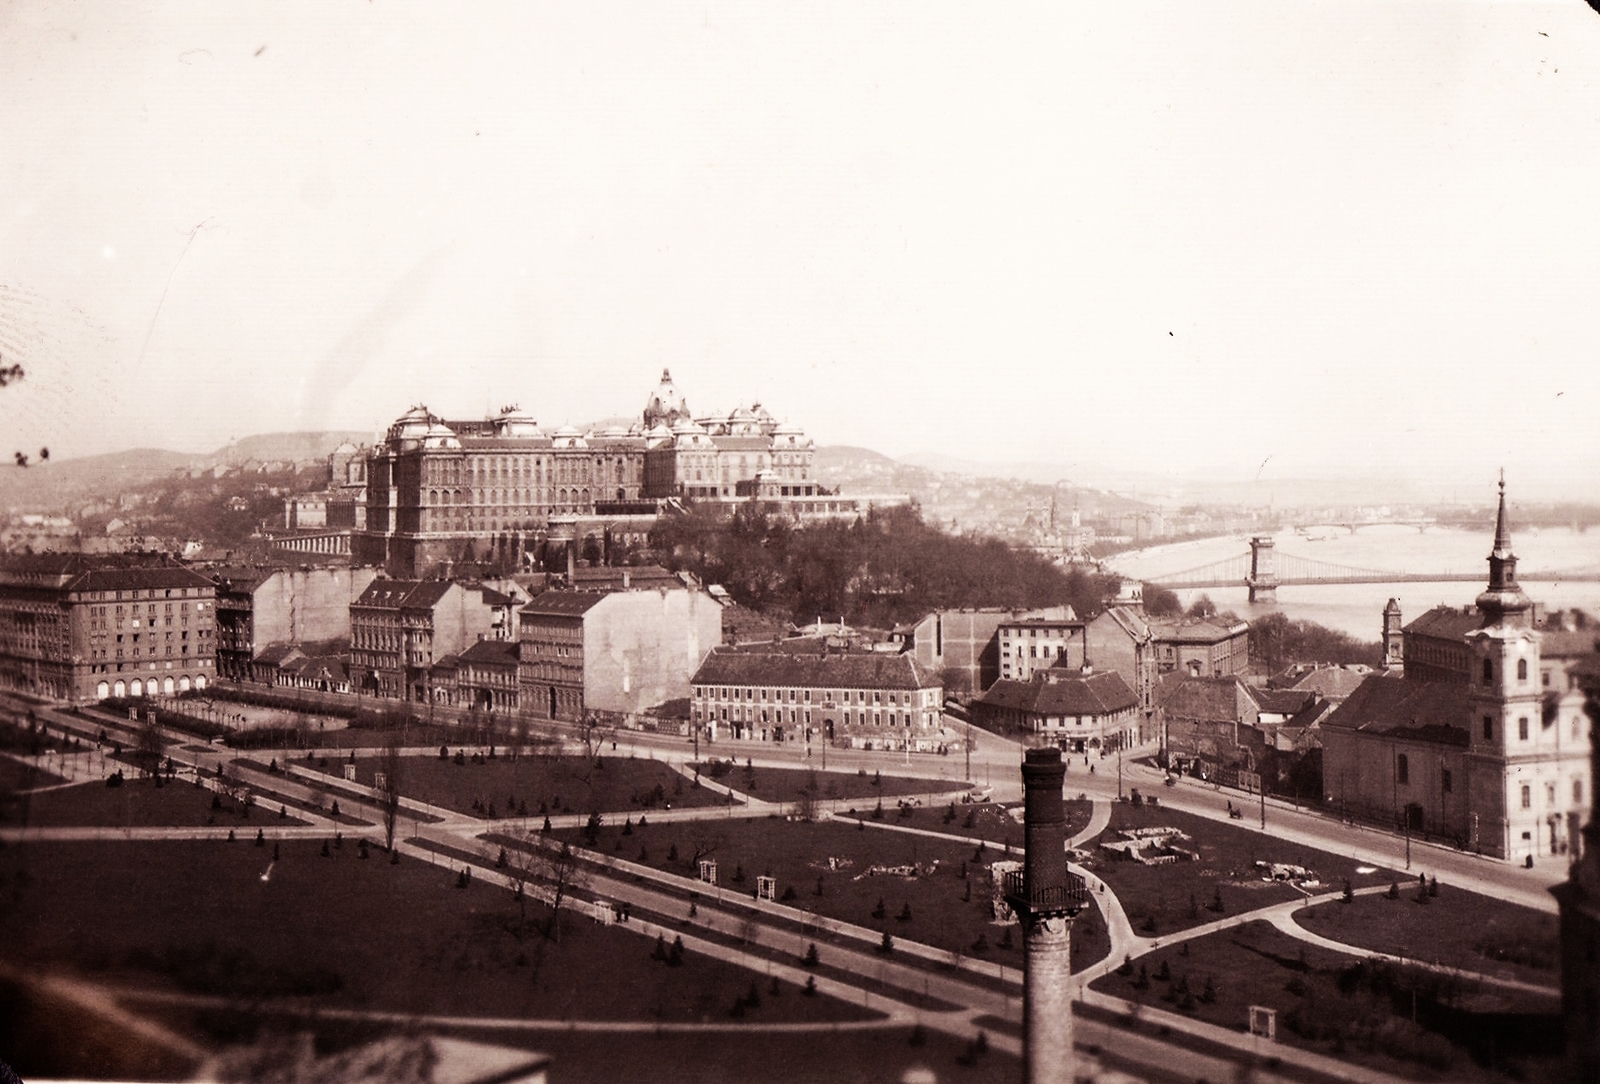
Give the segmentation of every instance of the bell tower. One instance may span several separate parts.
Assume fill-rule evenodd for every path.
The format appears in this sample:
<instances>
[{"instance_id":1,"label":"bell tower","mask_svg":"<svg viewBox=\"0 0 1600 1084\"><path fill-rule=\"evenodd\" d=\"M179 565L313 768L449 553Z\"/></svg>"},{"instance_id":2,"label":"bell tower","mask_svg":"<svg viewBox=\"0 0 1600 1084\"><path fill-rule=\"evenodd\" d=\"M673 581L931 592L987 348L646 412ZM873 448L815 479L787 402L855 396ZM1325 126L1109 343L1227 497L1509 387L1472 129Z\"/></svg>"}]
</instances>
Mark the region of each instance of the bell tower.
<instances>
[{"instance_id":1,"label":"bell tower","mask_svg":"<svg viewBox=\"0 0 1600 1084\"><path fill-rule=\"evenodd\" d=\"M1383 645L1383 671L1399 671L1403 669L1404 659L1404 643L1401 610L1397 598L1390 598L1383 611L1382 641Z\"/></svg>"}]
</instances>

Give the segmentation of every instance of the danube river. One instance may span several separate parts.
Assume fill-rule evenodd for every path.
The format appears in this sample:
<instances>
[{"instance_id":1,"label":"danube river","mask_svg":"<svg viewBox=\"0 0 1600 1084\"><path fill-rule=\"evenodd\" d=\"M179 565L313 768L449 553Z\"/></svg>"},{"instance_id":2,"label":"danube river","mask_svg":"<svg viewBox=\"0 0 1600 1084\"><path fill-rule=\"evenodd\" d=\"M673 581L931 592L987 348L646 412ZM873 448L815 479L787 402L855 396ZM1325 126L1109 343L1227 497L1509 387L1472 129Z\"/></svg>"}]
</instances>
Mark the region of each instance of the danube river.
<instances>
[{"instance_id":1,"label":"danube river","mask_svg":"<svg viewBox=\"0 0 1600 1084\"><path fill-rule=\"evenodd\" d=\"M1290 556L1357 568L1413 573L1468 573L1482 578L1477 582L1416 582L1279 587L1276 604L1249 604L1247 588L1241 586L1177 592L1185 606L1204 593L1220 608L1250 619L1278 610L1293 619L1311 621L1369 642L1381 639L1381 612L1389 597L1398 598L1405 623L1438 604L1470 605L1487 580L1493 525L1491 520L1482 531L1380 524L1361 527L1353 533L1344 528L1318 528L1308 534L1289 529L1273 535L1279 557ZM1600 581L1551 581L1540 574L1579 570L1600 575L1600 532L1583 533L1566 527L1512 531L1520 581L1531 598L1549 609L1578 608L1600 617ZM1106 563L1126 577L1147 580L1233 558L1249 551L1249 537L1235 536L1170 543L1116 555Z\"/></svg>"}]
</instances>

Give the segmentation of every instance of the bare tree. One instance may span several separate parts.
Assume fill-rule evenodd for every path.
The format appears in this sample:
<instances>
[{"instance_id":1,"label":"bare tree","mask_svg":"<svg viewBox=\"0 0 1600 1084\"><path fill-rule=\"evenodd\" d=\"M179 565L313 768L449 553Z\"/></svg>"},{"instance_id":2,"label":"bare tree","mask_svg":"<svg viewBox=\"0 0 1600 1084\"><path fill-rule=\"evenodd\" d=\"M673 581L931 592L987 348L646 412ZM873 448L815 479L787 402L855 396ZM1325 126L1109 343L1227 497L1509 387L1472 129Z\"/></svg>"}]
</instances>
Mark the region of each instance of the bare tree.
<instances>
[{"instance_id":1,"label":"bare tree","mask_svg":"<svg viewBox=\"0 0 1600 1084\"><path fill-rule=\"evenodd\" d=\"M553 846L541 848L537 853L538 861L535 867L535 875L548 886L550 894L549 903L551 912L544 932L547 939L559 943L560 937L560 914L562 906L574 889L584 887L588 881L583 875L578 860L567 843L562 842L558 851Z\"/></svg>"},{"instance_id":2,"label":"bare tree","mask_svg":"<svg viewBox=\"0 0 1600 1084\"><path fill-rule=\"evenodd\" d=\"M706 826L717 822L692 821L689 839L691 850L689 865L697 874L700 860L714 855L726 842L726 837L720 832Z\"/></svg>"},{"instance_id":3,"label":"bare tree","mask_svg":"<svg viewBox=\"0 0 1600 1084\"><path fill-rule=\"evenodd\" d=\"M148 708L137 735L137 758L143 772L151 776L159 774L161 758L165 748L164 739L155 720L155 711Z\"/></svg>"},{"instance_id":4,"label":"bare tree","mask_svg":"<svg viewBox=\"0 0 1600 1084\"><path fill-rule=\"evenodd\" d=\"M401 787L403 759L400 753L400 737L392 731L386 737L384 748L379 760L381 775L378 788L385 832L386 849L393 851L401 800Z\"/></svg>"}]
</instances>

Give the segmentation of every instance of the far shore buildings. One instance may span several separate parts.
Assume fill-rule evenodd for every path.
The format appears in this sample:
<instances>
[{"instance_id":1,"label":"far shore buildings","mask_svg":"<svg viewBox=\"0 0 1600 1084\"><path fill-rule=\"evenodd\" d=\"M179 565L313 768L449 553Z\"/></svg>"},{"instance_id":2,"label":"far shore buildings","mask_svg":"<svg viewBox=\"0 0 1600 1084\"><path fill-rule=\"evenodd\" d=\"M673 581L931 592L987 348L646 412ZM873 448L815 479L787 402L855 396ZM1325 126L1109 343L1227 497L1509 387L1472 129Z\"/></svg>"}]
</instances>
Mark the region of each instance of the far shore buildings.
<instances>
[{"instance_id":1,"label":"far shore buildings","mask_svg":"<svg viewBox=\"0 0 1600 1084\"><path fill-rule=\"evenodd\" d=\"M1391 673L1369 677L1322 725L1325 801L1348 812L1453 841L1465 849L1531 863L1540 858L1564 859L1578 843L1590 803L1591 728L1580 693L1543 663L1541 650L1546 636L1533 623L1533 605L1516 580L1502 481L1487 588L1477 597L1474 614L1440 607L1405 629L1404 677Z\"/></svg>"},{"instance_id":2,"label":"far shore buildings","mask_svg":"<svg viewBox=\"0 0 1600 1084\"><path fill-rule=\"evenodd\" d=\"M86 700L174 693L206 688L215 678L216 628L215 585L204 576L165 558L146 556L92 556L70 553L12 556L0 561L0 688L61 700Z\"/></svg>"},{"instance_id":3,"label":"far shore buildings","mask_svg":"<svg viewBox=\"0 0 1600 1084\"><path fill-rule=\"evenodd\" d=\"M707 656L693 675L690 718L702 739L713 744L763 742L938 753L959 744L959 737L943 730L943 688L937 675L928 671L909 653L832 649L824 638L718 648Z\"/></svg>"}]
</instances>

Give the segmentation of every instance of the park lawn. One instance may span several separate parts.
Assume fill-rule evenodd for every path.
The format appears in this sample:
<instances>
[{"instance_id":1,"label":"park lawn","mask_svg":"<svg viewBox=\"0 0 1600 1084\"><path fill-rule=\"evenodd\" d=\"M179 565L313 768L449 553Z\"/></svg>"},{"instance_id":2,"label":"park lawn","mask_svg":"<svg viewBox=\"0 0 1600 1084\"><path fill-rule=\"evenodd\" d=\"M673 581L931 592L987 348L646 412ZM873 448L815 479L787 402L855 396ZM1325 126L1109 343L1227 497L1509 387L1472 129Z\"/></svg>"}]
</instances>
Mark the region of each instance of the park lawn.
<instances>
[{"instance_id":1,"label":"park lawn","mask_svg":"<svg viewBox=\"0 0 1600 1084\"><path fill-rule=\"evenodd\" d=\"M1230 914L1237 914L1305 896L1290 884L1265 880L1255 861L1300 865L1312 871L1322 884L1311 892L1337 891L1348 877L1354 888L1391 882L1394 873L1385 869L1361 876L1354 860L1229 824L1223 824L1177 810L1119 801L1112 806L1110 825L1105 833L1082 845L1091 857L1085 865L1112 887L1137 932L1150 936L1191 928ZM1102 840L1115 839L1119 828L1174 827L1192 837L1178 845L1200 852L1201 860L1147 866L1098 849Z\"/></svg>"},{"instance_id":2,"label":"park lawn","mask_svg":"<svg viewBox=\"0 0 1600 1084\"><path fill-rule=\"evenodd\" d=\"M1021 969L1022 939L1019 927L993 923L988 864L1006 856L996 849L978 850L960 843L834 821L814 823L775 818L708 819L673 823L604 823L592 845L583 829L554 832L554 836L608 855L693 879L698 873L694 860L697 847L718 864L717 878L723 895L755 897L758 874L776 877L779 903L950 952L983 958ZM1110 946L1105 925L1095 910L1080 917L1074 927L1074 967L1079 970L1103 959ZM874 867L916 866L916 876L868 872ZM706 885L701 894L712 898L718 890ZM911 917L901 917L908 905Z\"/></svg>"},{"instance_id":3,"label":"park lawn","mask_svg":"<svg viewBox=\"0 0 1600 1084\"><path fill-rule=\"evenodd\" d=\"M155 780L124 769L125 781L121 786L108 787L102 779L29 796L29 825L48 827L167 827L304 825L310 823L294 816L280 817L278 800L263 801L252 808L189 782L166 780L157 788Z\"/></svg>"},{"instance_id":4,"label":"park lawn","mask_svg":"<svg viewBox=\"0 0 1600 1084\"><path fill-rule=\"evenodd\" d=\"M695 785L668 765L654 760L605 757L591 761L584 757L458 758L453 754L443 761L435 756L403 756L401 790L405 797L461 813L492 818L522 817L539 818L547 814L599 813L628 816L653 809L714 805L728 801L722 794ZM357 757L355 783L371 788L382 766L380 757ZM339 777L350 760L322 758L306 765Z\"/></svg>"},{"instance_id":5,"label":"park lawn","mask_svg":"<svg viewBox=\"0 0 1600 1084\"><path fill-rule=\"evenodd\" d=\"M53 773L6 756L0 756L0 795L8 795L17 792L55 784L63 781L61 777Z\"/></svg>"},{"instance_id":6,"label":"park lawn","mask_svg":"<svg viewBox=\"0 0 1600 1084\"><path fill-rule=\"evenodd\" d=\"M958 795L971 788L969 783L944 779L927 779L868 773L863 768L853 772L839 771L825 772L815 768L737 767L731 759L696 765L704 776L743 794L769 802L790 803L809 797L819 801L865 801L870 804L878 799L909 795L946 794Z\"/></svg>"},{"instance_id":7,"label":"park lawn","mask_svg":"<svg viewBox=\"0 0 1600 1084\"><path fill-rule=\"evenodd\" d=\"M511 892L479 882L459 889L452 869L408 858L393 866L378 849L365 861L349 841L322 857L318 840L282 841L273 849L240 842L131 842L28 844L0 851L6 887L16 888L0 958L17 968L75 970L95 982L284 1004L411 1013L567 1019L722 1021L756 976L745 969L689 952L679 967L652 959L652 940L563 909L559 942L547 940L534 929L549 913L529 900L525 926ZM862 1019L862 1009L825 997L807 998L792 986L743 1016L749 1022Z\"/></svg>"},{"instance_id":8,"label":"park lawn","mask_svg":"<svg viewBox=\"0 0 1600 1084\"><path fill-rule=\"evenodd\" d=\"M1349 903L1334 900L1295 912L1296 923L1318 935L1363 949L1553 987L1559 983L1559 928L1557 915L1537 911L1441 883L1438 895L1419 902L1418 882L1403 882L1399 898L1392 900L1381 894L1357 897Z\"/></svg>"},{"instance_id":9,"label":"park lawn","mask_svg":"<svg viewBox=\"0 0 1600 1084\"><path fill-rule=\"evenodd\" d=\"M1252 1004L1277 1010L1277 1041L1419 1080L1468 1082L1505 1080L1475 1064L1467 1042L1486 1037L1494 1024L1508 1033L1534 1034L1526 1021L1558 1008L1551 999L1475 994L1456 985L1460 1015L1445 1009L1432 1010L1426 998L1430 989L1451 990L1449 979L1441 985L1435 975L1391 968L1374 971L1357 956L1329 951L1284 934L1264 921L1256 921L1154 951L1136 961L1126 976L1119 969L1093 982L1092 989L1167 1011L1180 1012L1231 1030L1244 1031ZM1424 1027L1412 1021L1411 985L1419 989L1419 1016ZM1539 1064L1552 1052L1523 1051L1512 1055ZM1498 1022L1470 1015L1471 1011L1512 1014ZM1461 1041L1453 1042L1443 1031L1453 1029ZM1536 1072L1521 1079L1552 1079ZM1371 975L1381 976L1377 983L1360 979ZM1214 1000L1205 1000L1209 982Z\"/></svg>"},{"instance_id":10,"label":"park lawn","mask_svg":"<svg viewBox=\"0 0 1600 1084\"><path fill-rule=\"evenodd\" d=\"M981 838L993 844L1019 851L1023 848L1025 837L1023 826L1006 807L995 803L964 804L957 802L930 808L927 815L917 810L912 821L918 828L962 838ZM1092 801L1069 799L1064 802L1066 821L1066 834L1069 839L1087 826L1092 815ZM885 809L883 819L900 824L903 809L891 806ZM875 811L862 808L852 815L857 819L875 819Z\"/></svg>"}]
</instances>

